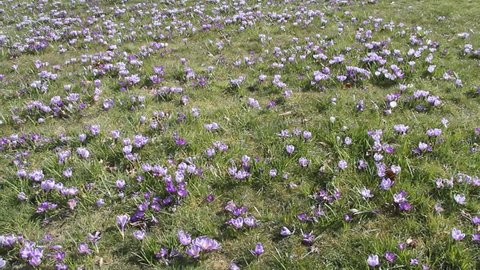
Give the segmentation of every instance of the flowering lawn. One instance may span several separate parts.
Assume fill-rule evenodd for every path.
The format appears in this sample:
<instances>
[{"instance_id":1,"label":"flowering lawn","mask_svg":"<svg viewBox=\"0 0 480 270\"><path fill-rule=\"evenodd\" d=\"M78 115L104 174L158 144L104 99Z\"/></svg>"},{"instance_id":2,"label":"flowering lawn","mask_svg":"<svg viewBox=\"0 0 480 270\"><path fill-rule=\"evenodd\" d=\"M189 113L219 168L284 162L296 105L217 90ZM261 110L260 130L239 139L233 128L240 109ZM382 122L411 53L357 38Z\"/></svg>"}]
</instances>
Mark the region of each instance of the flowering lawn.
<instances>
[{"instance_id":1,"label":"flowering lawn","mask_svg":"<svg viewBox=\"0 0 480 270\"><path fill-rule=\"evenodd\" d=\"M480 1L464 0L387 1L381 0L284 0L126 1L102 0L2 0L0 8L0 269L441 269L480 269Z\"/></svg>"}]
</instances>

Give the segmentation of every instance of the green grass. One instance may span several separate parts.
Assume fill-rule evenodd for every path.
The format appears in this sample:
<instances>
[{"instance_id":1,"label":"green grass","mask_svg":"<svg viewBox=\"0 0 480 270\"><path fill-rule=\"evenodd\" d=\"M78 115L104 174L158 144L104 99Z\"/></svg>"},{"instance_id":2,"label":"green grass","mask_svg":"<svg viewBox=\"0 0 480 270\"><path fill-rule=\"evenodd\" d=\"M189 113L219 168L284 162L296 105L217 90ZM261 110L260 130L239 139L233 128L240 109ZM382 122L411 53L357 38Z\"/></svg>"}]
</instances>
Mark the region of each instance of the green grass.
<instances>
[{"instance_id":1,"label":"green grass","mask_svg":"<svg viewBox=\"0 0 480 270\"><path fill-rule=\"evenodd\" d=\"M51 139L43 144L27 143L17 147L8 146L0 152L0 235L17 234L44 246L60 244L66 253L65 264L72 269L226 269L233 260L243 269L369 269L366 260L369 254L379 254L383 269L420 269L423 263L433 269L478 269L479 245L470 236L479 230L470 220L480 213L478 186L456 183L453 188L436 189L436 178L457 178L458 172L476 176L479 168L478 138L474 133L480 114L478 108L480 95L474 89L480 85L478 59L463 54L464 45L469 43L480 49L480 1L411 1L401 0L362 5L359 0L347 6L321 1L299 1L269 6L265 1L249 1L239 9L294 14L288 23L280 23L266 15L241 32L238 22L208 31L200 30L213 19L186 10L196 5L195 1L158 3L156 10L179 9L179 14L162 19L162 26L154 26L152 32L165 34L165 38L153 38L144 26L152 23L152 15L141 16L137 10L151 11L155 1L127 1L125 14L114 17L114 9L123 5L114 1L90 1L73 5L68 1L28 7L28 1L14 1L21 6L14 9L11 2L2 4L1 30L10 40L0 48L0 72L6 76L0 83L0 136L35 133ZM89 62L81 63L82 56L106 51L109 46L88 42L77 36L77 43L69 46L67 38L52 42L42 51L20 54L12 47L32 35L28 30L54 25L48 22L38 22L20 29L15 26L28 16L35 20L53 10L67 10L67 15L84 19L92 16L94 4L103 9L106 19L125 26L122 36L109 37L101 18L89 30L102 29L106 43L119 46L111 63L128 62L121 52L138 54L153 41L168 43L168 47L139 60L144 61L141 66L126 64L131 74L139 74L142 82L121 92L115 72L101 76L100 97L95 101L94 79ZM359 28L373 30L373 41L391 40L387 48L400 50L407 61L416 60L415 71L408 71L408 64L396 64L406 71L406 77L392 82L372 78L350 86L333 79L322 82L326 89L310 85L314 71L330 66L332 74L338 75L348 66L361 66L368 50L354 37ZM145 192L166 196L164 181L142 171L142 163L165 165L173 176L176 164L189 159L204 172L201 176L186 176L188 195L173 206L147 211L145 224L128 224L124 240L116 227L116 215L133 215ZM167 264L154 257L161 247L184 250L177 238L178 230L188 231L194 237L206 235L221 242L222 250L201 255L199 260L178 256ZM35 99L49 105L51 97L68 95L65 84L70 84L86 105L86 109L73 111L63 118L27 112L24 106ZM381 191L372 149L374 143L367 131L383 129L382 141L396 148L393 154L383 153L385 164L402 166L391 190ZM55 191L45 192L33 181L17 177L15 159L24 162L26 171L42 169L45 177L79 189L77 196L64 197ZM432 59L437 68L433 74L426 74L425 51L419 59L408 58L409 41L413 34L440 44ZM225 224L233 216L222 209L229 200L245 207L260 222L256 228L236 230ZM153 95L153 87L148 82L153 66L165 66L164 81L157 85L181 87L185 90L164 100ZM341 199L320 206L325 213L314 222L302 222L296 216L301 213L312 214L321 204L311 196L321 191L341 191ZM50 63L46 69L59 75L45 94L29 85L38 78L35 60ZM321 48L330 59L341 53L345 55L345 63L332 65L311 56L317 53L313 47L304 62L299 59L309 41L317 45L332 40L334 44ZM150 141L136 152L139 160L129 161L122 154L122 138L132 138L136 134L145 134ZM29 269L28 262L20 257L18 244L12 248L0 247L0 257L8 261L7 269ZM442 104L437 107L427 105L422 113L414 108L422 102L406 100L420 88L440 97ZM251 158L251 176L242 182L234 179L227 174L233 163L239 168L243 154ZM103 232L97 250L89 243L93 254L80 255L76 247L93 231ZM324 13L325 23L317 16L307 25L293 23L300 6ZM205 14L224 18L237 13L230 2L228 11L216 12L220 4L201 0ZM384 114L386 94L399 93L399 84L407 85L391 115ZM401 190L406 191L413 210L401 212L393 201L393 195ZM307 141L297 136L281 138L277 135L282 129L296 129L311 131L313 137ZM186 65L208 80L204 87L194 85L183 73ZM198 31L165 30L174 18L183 22L191 22ZM216 140L228 144L228 150L207 158L204 153ZM391 21L397 26L392 30L374 30L373 23L361 24L368 19L383 18L380 26ZM101 133L82 142L77 137L93 124L101 125ZM57 209L40 214L35 212L38 204L46 200L59 204ZM272 84L274 75L279 75L293 94L287 98L282 97L284 90ZM412 152L419 142L430 142L434 151L418 155ZM441 78L450 69L462 80L463 88ZM312 232L316 237L312 246L301 245L302 233ZM148 126L158 110L167 116L158 120L160 128L153 130ZM265 253L256 258L250 252L258 241L264 243ZM461 241L453 241L451 231L455 226L468 235ZM57 152L61 149L73 152L63 165L58 163ZM402 123L411 127L406 135L397 135L392 127ZM91 158L81 160L75 152L81 146L88 148ZM428 138L425 131L430 128L442 128L440 138ZM387 250L396 253L397 261L388 264L382 256ZM363 187L369 188L375 196L365 201L358 192ZM115 186L117 178L126 180L123 198ZM115 99L114 107L107 111L101 109L105 98ZM177 146L172 138L175 132L187 141L187 146ZM271 66L292 55L296 57L294 62L285 61L283 70ZM464 193L468 202L464 205L456 204L453 195ZM146 229L146 236L141 242L131 235L138 229ZM246 106L249 97L259 100L262 110ZM284 238L278 234L284 225L296 233ZM55 261L45 258L39 269L52 269ZM362 158L368 162L367 170L358 170L355 164ZM207 131L203 125L214 122L220 125L220 130ZM246 81L233 88L229 80L244 76ZM115 142L110 135L111 130L121 130L121 138ZM303 169L298 163L299 157L306 157L311 163ZM75 210L68 209L67 199L77 198ZM131 96L145 96L143 104L131 102ZM287 144L295 145L295 152L289 156L284 150ZM354 108L361 99L366 109L360 113ZM72 167L73 177L65 178L61 172ZM444 212L436 213L433 206L442 202ZM337 168L340 160L348 161L345 171ZM75 23L68 30L82 30L85 26ZM258 36L262 34L273 39L263 44ZM285 53L277 58L273 53L277 46ZM18 192L25 192L27 201L17 200ZM182 95L189 95L189 104L181 105ZM244 57L257 60L254 65L246 65ZM193 117L192 108L200 108L200 117ZM215 201L206 203L205 196L215 194ZM68 50L64 54L57 53L60 43ZM257 82L260 74L269 76L264 83ZM127 39L131 29L136 31L136 39ZM270 100L276 100L277 106L265 109ZM416 242L401 250L398 243ZM471 33L465 40L456 35L462 32ZM80 61L69 65L63 64L73 57ZM97 207L96 200L105 199L105 206ZM269 176L270 169L278 169L278 176ZM447 128L441 124L441 118L450 120ZM342 143L347 136L354 142L350 145ZM187 116L184 121L177 121L179 113ZM52 242L41 241L48 233ZM216 47L218 41L225 43L221 50ZM350 214L352 220L344 221L344 214ZM21 152L29 152L24 158L17 158ZM11 116L25 120L17 124ZM182 65L179 58L187 58L187 64ZM70 138L61 142L61 133ZM155 225L151 221L152 215L159 221ZM420 265L410 265L415 257ZM44 123L38 123L38 117L46 118ZM393 57L388 57L388 66L393 63ZM51 68L61 64L59 72ZM341 22L344 32L337 32ZM146 178L137 182L138 174Z\"/></svg>"}]
</instances>

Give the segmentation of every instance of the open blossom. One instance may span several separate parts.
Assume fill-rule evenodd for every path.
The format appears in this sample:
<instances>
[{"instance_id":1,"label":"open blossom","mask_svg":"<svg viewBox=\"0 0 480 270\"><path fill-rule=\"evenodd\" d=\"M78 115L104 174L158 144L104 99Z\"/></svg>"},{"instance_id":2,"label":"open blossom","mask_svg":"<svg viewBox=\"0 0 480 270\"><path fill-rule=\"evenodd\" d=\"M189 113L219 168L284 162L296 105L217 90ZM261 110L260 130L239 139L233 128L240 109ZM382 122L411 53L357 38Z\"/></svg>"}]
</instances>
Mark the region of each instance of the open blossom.
<instances>
[{"instance_id":1,"label":"open blossom","mask_svg":"<svg viewBox=\"0 0 480 270\"><path fill-rule=\"evenodd\" d=\"M192 245L188 248L187 248L185 252L187 253L187 255L195 259L200 257L200 255L201 251L202 251L200 247L195 245Z\"/></svg>"},{"instance_id":2,"label":"open blossom","mask_svg":"<svg viewBox=\"0 0 480 270\"><path fill-rule=\"evenodd\" d=\"M212 251L221 249L221 246L219 242L215 240L205 236L201 236L196 238L192 241L192 245L200 247L202 251Z\"/></svg>"},{"instance_id":3,"label":"open blossom","mask_svg":"<svg viewBox=\"0 0 480 270\"><path fill-rule=\"evenodd\" d=\"M343 160L340 160L338 163L338 167L342 170L346 169L348 165L347 161Z\"/></svg>"},{"instance_id":4,"label":"open blossom","mask_svg":"<svg viewBox=\"0 0 480 270\"><path fill-rule=\"evenodd\" d=\"M134 232L133 235L137 240L143 240L145 236L145 231L141 230L138 230Z\"/></svg>"},{"instance_id":5,"label":"open blossom","mask_svg":"<svg viewBox=\"0 0 480 270\"><path fill-rule=\"evenodd\" d=\"M179 240L181 244L186 246L190 244L191 242L191 238L190 234L187 233L182 230L179 230L177 234Z\"/></svg>"},{"instance_id":6,"label":"open blossom","mask_svg":"<svg viewBox=\"0 0 480 270\"><path fill-rule=\"evenodd\" d=\"M454 199L458 204L463 205L467 204L466 203L466 199L465 195L461 194L456 194L454 195Z\"/></svg>"},{"instance_id":7,"label":"open blossom","mask_svg":"<svg viewBox=\"0 0 480 270\"><path fill-rule=\"evenodd\" d=\"M364 199L368 199L373 197L374 196L369 189L368 189L364 187L365 188L360 189L360 191L359 191L361 195Z\"/></svg>"},{"instance_id":8,"label":"open blossom","mask_svg":"<svg viewBox=\"0 0 480 270\"><path fill-rule=\"evenodd\" d=\"M76 149L77 154L81 157L85 159L89 158L90 154L90 153L87 149L83 147L80 147Z\"/></svg>"},{"instance_id":9,"label":"open blossom","mask_svg":"<svg viewBox=\"0 0 480 270\"><path fill-rule=\"evenodd\" d=\"M459 241L464 239L465 238L465 234L460 231L459 229L455 228L453 228L451 232L451 235L454 240Z\"/></svg>"},{"instance_id":10,"label":"open blossom","mask_svg":"<svg viewBox=\"0 0 480 270\"><path fill-rule=\"evenodd\" d=\"M375 267L380 265L379 258L379 256L374 254L372 254L368 256L367 260L367 264L371 267Z\"/></svg>"},{"instance_id":11,"label":"open blossom","mask_svg":"<svg viewBox=\"0 0 480 270\"><path fill-rule=\"evenodd\" d=\"M88 246L88 244L84 243L80 243L77 248L79 253L82 254L91 254L92 252L92 251Z\"/></svg>"}]
</instances>

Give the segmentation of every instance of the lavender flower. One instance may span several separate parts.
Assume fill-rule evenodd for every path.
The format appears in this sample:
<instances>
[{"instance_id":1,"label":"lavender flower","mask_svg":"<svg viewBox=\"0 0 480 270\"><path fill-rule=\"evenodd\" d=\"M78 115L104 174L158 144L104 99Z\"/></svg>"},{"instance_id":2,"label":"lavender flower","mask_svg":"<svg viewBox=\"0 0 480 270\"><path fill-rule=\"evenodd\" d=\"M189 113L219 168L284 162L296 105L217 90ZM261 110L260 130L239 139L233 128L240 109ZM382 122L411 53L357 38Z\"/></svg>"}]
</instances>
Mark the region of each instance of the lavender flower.
<instances>
[{"instance_id":1,"label":"lavender flower","mask_svg":"<svg viewBox=\"0 0 480 270\"><path fill-rule=\"evenodd\" d=\"M82 254L91 254L92 252L92 251L88 246L88 244L82 242L82 243L79 244L77 248L79 253Z\"/></svg>"},{"instance_id":2,"label":"lavender flower","mask_svg":"<svg viewBox=\"0 0 480 270\"><path fill-rule=\"evenodd\" d=\"M130 218L129 216L125 214L126 215L121 215L117 216L116 221L117 219L117 224L122 235L122 239L124 237L125 227Z\"/></svg>"},{"instance_id":3,"label":"lavender flower","mask_svg":"<svg viewBox=\"0 0 480 270\"><path fill-rule=\"evenodd\" d=\"M451 235L454 240L459 241L464 239L465 238L465 234L461 232L462 231L456 228L453 228L451 232Z\"/></svg>"},{"instance_id":4,"label":"lavender flower","mask_svg":"<svg viewBox=\"0 0 480 270\"><path fill-rule=\"evenodd\" d=\"M395 253L388 251L387 251L384 256L387 261L391 263L394 262L397 256Z\"/></svg>"},{"instance_id":5,"label":"lavender flower","mask_svg":"<svg viewBox=\"0 0 480 270\"><path fill-rule=\"evenodd\" d=\"M361 195L363 198L364 199L368 199L373 197L374 196L369 189L368 189L364 187L359 191Z\"/></svg>"},{"instance_id":6,"label":"lavender flower","mask_svg":"<svg viewBox=\"0 0 480 270\"><path fill-rule=\"evenodd\" d=\"M205 236L201 236L196 238L192 241L192 245L200 247L202 251L212 251L221 249L221 246L219 242L213 239L209 238Z\"/></svg>"},{"instance_id":7,"label":"lavender flower","mask_svg":"<svg viewBox=\"0 0 480 270\"><path fill-rule=\"evenodd\" d=\"M86 148L80 147L76 149L77 154L84 159L85 159L89 158L90 154L90 153Z\"/></svg>"},{"instance_id":8,"label":"lavender flower","mask_svg":"<svg viewBox=\"0 0 480 270\"><path fill-rule=\"evenodd\" d=\"M284 226L281 228L280 235L285 237L288 236L292 235L293 233L286 227Z\"/></svg>"},{"instance_id":9,"label":"lavender flower","mask_svg":"<svg viewBox=\"0 0 480 270\"><path fill-rule=\"evenodd\" d=\"M254 256L259 256L264 253L264 248L262 243L258 242L255 246L255 248L254 249L250 251Z\"/></svg>"},{"instance_id":10,"label":"lavender flower","mask_svg":"<svg viewBox=\"0 0 480 270\"><path fill-rule=\"evenodd\" d=\"M182 245L186 246L190 245L191 241L191 237L190 234L187 233L182 230L179 230L177 234L179 240Z\"/></svg>"},{"instance_id":11,"label":"lavender flower","mask_svg":"<svg viewBox=\"0 0 480 270\"><path fill-rule=\"evenodd\" d=\"M379 258L379 256L377 255L372 254L370 255L369 255L367 259L367 263L369 266L373 268L380 265Z\"/></svg>"},{"instance_id":12,"label":"lavender flower","mask_svg":"<svg viewBox=\"0 0 480 270\"><path fill-rule=\"evenodd\" d=\"M338 165L339 169L344 170L346 169L348 165L347 161L343 160L340 160L338 163Z\"/></svg>"},{"instance_id":13,"label":"lavender flower","mask_svg":"<svg viewBox=\"0 0 480 270\"><path fill-rule=\"evenodd\" d=\"M466 203L466 199L465 195L461 194L456 194L454 195L454 199L458 204L463 205L467 204Z\"/></svg>"},{"instance_id":14,"label":"lavender flower","mask_svg":"<svg viewBox=\"0 0 480 270\"><path fill-rule=\"evenodd\" d=\"M200 257L200 253L202 250L199 246L193 245L190 246L190 247L185 250L186 254L191 257L196 259Z\"/></svg>"},{"instance_id":15,"label":"lavender flower","mask_svg":"<svg viewBox=\"0 0 480 270\"><path fill-rule=\"evenodd\" d=\"M300 157L298 161L299 165L302 167L307 167L309 165L309 161L308 159L304 157Z\"/></svg>"},{"instance_id":16,"label":"lavender flower","mask_svg":"<svg viewBox=\"0 0 480 270\"><path fill-rule=\"evenodd\" d=\"M138 230L134 232L133 235L137 240L143 240L145 236L145 231L141 230Z\"/></svg>"},{"instance_id":17,"label":"lavender flower","mask_svg":"<svg viewBox=\"0 0 480 270\"><path fill-rule=\"evenodd\" d=\"M294 152L295 148L293 145L287 145L285 148L285 149L288 154L292 154Z\"/></svg>"}]
</instances>

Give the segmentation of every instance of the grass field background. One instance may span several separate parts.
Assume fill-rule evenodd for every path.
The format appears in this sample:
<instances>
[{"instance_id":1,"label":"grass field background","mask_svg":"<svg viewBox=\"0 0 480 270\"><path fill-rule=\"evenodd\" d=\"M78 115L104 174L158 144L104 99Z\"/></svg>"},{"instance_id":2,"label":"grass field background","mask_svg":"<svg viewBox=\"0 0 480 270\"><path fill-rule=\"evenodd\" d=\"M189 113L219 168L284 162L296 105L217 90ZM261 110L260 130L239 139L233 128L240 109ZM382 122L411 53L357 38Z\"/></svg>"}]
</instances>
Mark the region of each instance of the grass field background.
<instances>
[{"instance_id":1,"label":"grass field background","mask_svg":"<svg viewBox=\"0 0 480 270\"><path fill-rule=\"evenodd\" d=\"M0 268L11 269L363 269L478 269L480 232L479 169L480 34L480 2L476 1L142 1L61 1L4 1L0 3L0 157ZM209 247L195 253L200 236L206 236ZM179 230L191 235L192 242L179 236ZM260 242L265 252L254 248Z\"/></svg>"}]
</instances>

